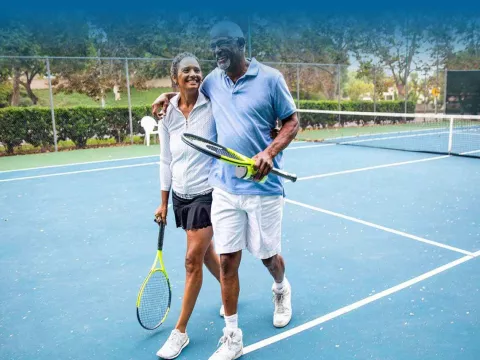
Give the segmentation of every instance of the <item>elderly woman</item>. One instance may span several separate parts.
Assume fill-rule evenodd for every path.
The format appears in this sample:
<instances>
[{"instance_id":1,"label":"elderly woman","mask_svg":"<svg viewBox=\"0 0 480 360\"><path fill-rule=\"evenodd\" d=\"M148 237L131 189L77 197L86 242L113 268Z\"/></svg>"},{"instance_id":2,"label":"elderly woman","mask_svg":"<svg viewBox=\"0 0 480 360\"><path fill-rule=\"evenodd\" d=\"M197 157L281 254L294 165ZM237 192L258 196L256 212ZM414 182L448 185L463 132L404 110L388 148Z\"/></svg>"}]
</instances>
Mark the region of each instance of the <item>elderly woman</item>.
<instances>
[{"instance_id":1,"label":"elderly woman","mask_svg":"<svg viewBox=\"0 0 480 360\"><path fill-rule=\"evenodd\" d=\"M172 190L173 208L177 228L181 227L186 231L187 249L185 258L186 278L181 312L176 325L166 342L156 354L165 359L175 359L189 343L186 327L193 310L202 285L203 275L203 263L218 281L220 276L219 257L215 252L212 240L213 234L211 219L212 187L207 183L212 159L189 147L181 141L181 136L185 131L215 141L216 137L215 123L212 114L210 101L199 90L203 77L197 57L189 53L181 53L175 57L171 66L171 77L180 92L170 100L170 104L159 126L161 142L160 169L161 189L161 204L155 212L156 220L166 223L170 190ZM219 314L223 316L223 305Z\"/></svg>"}]
</instances>

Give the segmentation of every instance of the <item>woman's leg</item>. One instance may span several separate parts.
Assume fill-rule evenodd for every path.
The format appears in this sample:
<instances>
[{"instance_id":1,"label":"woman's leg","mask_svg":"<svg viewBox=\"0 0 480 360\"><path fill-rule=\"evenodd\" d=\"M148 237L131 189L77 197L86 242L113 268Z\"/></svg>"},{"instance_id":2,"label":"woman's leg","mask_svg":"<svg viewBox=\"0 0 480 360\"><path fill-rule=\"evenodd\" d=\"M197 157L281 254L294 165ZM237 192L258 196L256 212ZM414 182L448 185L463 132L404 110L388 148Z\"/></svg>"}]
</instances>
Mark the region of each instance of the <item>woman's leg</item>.
<instances>
[{"instance_id":1,"label":"woman's leg","mask_svg":"<svg viewBox=\"0 0 480 360\"><path fill-rule=\"evenodd\" d=\"M180 332L185 333L188 321L192 313L199 293L202 285L203 277L203 264L206 252L210 245L213 234L212 226L196 230L187 230L187 250L185 259L186 279L181 312L176 327Z\"/></svg>"},{"instance_id":2,"label":"woman's leg","mask_svg":"<svg viewBox=\"0 0 480 360\"><path fill-rule=\"evenodd\" d=\"M204 258L204 262L207 268L214 277L220 282L220 261L219 257L216 253L214 247L213 241L211 241L211 243L208 248L205 254Z\"/></svg>"}]
</instances>

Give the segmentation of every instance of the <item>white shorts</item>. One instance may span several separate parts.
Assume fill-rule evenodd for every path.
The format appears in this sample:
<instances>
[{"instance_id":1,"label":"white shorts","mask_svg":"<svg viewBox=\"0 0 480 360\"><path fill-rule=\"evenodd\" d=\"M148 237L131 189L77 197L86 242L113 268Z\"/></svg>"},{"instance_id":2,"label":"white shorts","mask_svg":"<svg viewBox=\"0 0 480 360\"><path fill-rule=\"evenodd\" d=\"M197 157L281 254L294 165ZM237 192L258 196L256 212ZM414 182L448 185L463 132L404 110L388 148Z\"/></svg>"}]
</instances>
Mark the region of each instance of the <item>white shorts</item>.
<instances>
[{"instance_id":1,"label":"white shorts","mask_svg":"<svg viewBox=\"0 0 480 360\"><path fill-rule=\"evenodd\" d=\"M281 229L284 201L283 196L237 195L231 194L219 188L214 188L211 214L214 236L215 249L218 254L232 253L246 249L256 257L260 259L267 259L281 252Z\"/></svg>"}]
</instances>

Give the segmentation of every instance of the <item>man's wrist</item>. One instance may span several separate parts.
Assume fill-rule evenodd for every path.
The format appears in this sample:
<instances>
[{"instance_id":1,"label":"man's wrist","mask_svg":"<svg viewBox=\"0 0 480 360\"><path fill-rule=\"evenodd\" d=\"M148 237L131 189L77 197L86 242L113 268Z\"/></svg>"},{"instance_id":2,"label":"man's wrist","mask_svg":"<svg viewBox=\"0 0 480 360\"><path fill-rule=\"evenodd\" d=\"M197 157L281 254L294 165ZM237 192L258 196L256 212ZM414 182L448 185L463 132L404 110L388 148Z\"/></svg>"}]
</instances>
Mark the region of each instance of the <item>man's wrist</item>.
<instances>
[{"instance_id":1,"label":"man's wrist","mask_svg":"<svg viewBox=\"0 0 480 360\"><path fill-rule=\"evenodd\" d=\"M268 147L266 150L267 155L273 160L276 156L278 154L273 147Z\"/></svg>"}]
</instances>

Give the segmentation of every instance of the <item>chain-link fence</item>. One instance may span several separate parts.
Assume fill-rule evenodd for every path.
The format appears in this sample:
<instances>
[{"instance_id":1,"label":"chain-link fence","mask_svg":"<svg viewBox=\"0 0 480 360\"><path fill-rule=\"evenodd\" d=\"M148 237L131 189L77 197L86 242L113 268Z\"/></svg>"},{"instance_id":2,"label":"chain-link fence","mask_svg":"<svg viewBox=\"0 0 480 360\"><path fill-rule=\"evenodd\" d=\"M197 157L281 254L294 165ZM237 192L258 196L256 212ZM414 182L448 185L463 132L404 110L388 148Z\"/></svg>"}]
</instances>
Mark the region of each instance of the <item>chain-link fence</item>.
<instances>
[{"instance_id":1,"label":"chain-link fence","mask_svg":"<svg viewBox=\"0 0 480 360\"><path fill-rule=\"evenodd\" d=\"M18 121L27 121L35 130L23 136L22 141L41 146L50 142L57 151L59 146L84 147L88 144L143 142L143 131L140 125L142 117L150 115L150 106L159 94L173 90L170 75L171 59L155 58L110 58L14 57L0 57L0 107L11 109L21 108L26 111ZM397 103L395 109L398 113L398 102L404 102L404 112L412 111L406 102L415 103L415 112L443 112L445 100L444 88L446 71L442 69L433 71L429 68L413 70L405 77L383 67L360 68L359 65L264 62L275 68L283 74L298 108L311 108L331 110L378 111L378 104L392 101ZM201 59L200 64L205 76L215 67L215 61Z\"/></svg>"}]
</instances>

